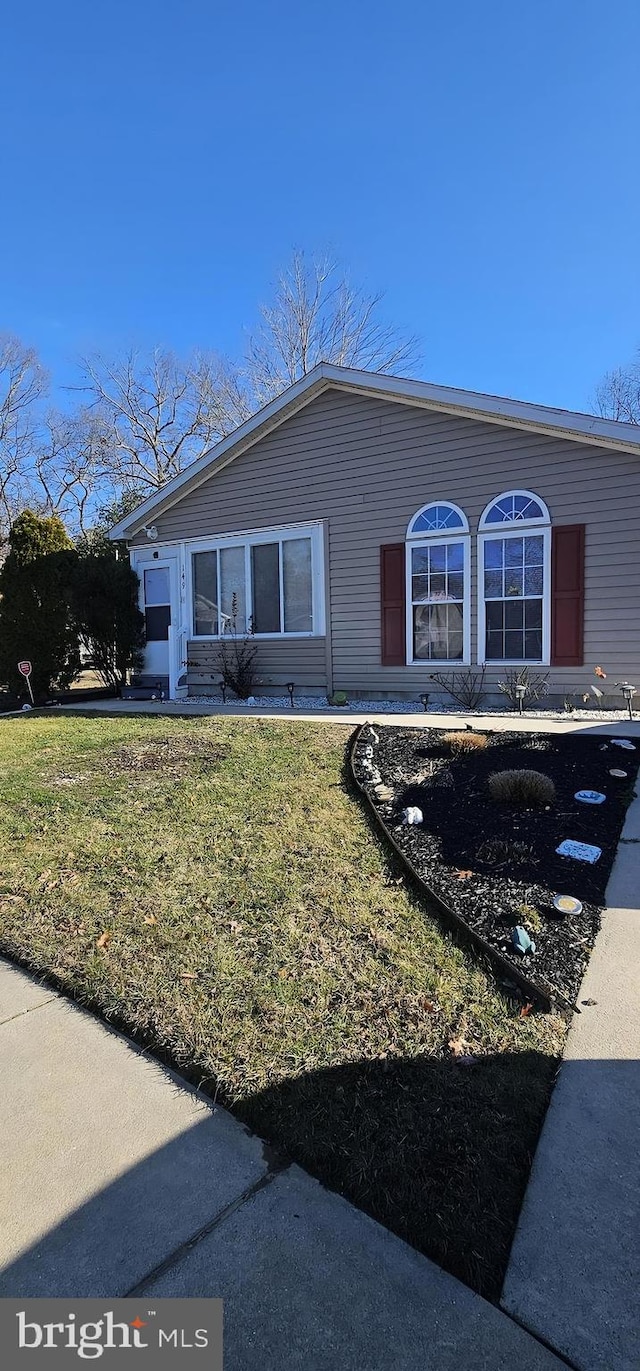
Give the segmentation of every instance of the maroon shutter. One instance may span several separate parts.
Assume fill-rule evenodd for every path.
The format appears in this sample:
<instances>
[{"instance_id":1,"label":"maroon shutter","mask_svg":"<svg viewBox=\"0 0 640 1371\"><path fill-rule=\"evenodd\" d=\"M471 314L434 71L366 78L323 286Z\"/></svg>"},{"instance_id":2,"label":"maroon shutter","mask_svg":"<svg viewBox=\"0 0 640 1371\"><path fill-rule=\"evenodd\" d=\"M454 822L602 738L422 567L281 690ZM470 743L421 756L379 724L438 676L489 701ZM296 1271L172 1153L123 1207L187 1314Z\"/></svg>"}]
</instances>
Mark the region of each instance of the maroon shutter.
<instances>
[{"instance_id":1,"label":"maroon shutter","mask_svg":"<svg viewBox=\"0 0 640 1371\"><path fill-rule=\"evenodd\" d=\"M381 545L381 656L382 664L388 666L406 665L405 578L405 545L400 543Z\"/></svg>"},{"instance_id":2,"label":"maroon shutter","mask_svg":"<svg viewBox=\"0 0 640 1371\"><path fill-rule=\"evenodd\" d=\"M584 525L552 527L552 608L551 631L551 660L553 665L563 667L582 666L584 661L583 640L584 610L584 562L585 530Z\"/></svg>"}]
</instances>

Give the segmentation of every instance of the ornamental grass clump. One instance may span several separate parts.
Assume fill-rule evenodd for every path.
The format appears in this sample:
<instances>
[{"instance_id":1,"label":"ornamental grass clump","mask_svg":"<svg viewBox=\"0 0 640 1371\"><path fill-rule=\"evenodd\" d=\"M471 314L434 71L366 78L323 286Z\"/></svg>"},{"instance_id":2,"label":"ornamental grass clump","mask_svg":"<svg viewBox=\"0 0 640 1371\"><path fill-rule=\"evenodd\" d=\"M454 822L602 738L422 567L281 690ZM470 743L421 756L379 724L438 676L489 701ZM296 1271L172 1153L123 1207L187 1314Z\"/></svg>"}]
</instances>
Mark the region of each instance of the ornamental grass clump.
<instances>
[{"instance_id":1,"label":"ornamental grass clump","mask_svg":"<svg viewBox=\"0 0 640 1371\"><path fill-rule=\"evenodd\" d=\"M486 735L472 732L473 731L452 731L443 735L443 742L448 745L453 753L469 753L485 749L488 743L488 739Z\"/></svg>"},{"instance_id":2,"label":"ornamental grass clump","mask_svg":"<svg viewBox=\"0 0 640 1371\"><path fill-rule=\"evenodd\" d=\"M541 808L551 805L555 799L555 785L551 778L535 770L521 769L519 770L507 770L491 774L488 779L488 786L492 799L498 803L509 804L523 808Z\"/></svg>"}]
</instances>

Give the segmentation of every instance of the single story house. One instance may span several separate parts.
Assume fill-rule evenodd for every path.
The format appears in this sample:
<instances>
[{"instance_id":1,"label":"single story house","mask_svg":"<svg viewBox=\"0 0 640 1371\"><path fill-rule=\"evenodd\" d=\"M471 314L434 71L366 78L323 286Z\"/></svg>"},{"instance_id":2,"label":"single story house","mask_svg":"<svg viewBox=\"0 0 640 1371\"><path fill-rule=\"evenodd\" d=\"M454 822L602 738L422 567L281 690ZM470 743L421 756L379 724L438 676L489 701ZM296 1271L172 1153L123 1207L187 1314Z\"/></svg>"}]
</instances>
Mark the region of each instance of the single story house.
<instances>
[{"instance_id":1,"label":"single story house","mask_svg":"<svg viewBox=\"0 0 640 1371\"><path fill-rule=\"evenodd\" d=\"M489 692L513 666L549 674L549 689L557 699L589 689L598 664L611 682L628 679L640 686L640 428L597 417L322 363L142 504L111 531L112 539L126 540L140 581L147 636L145 672L163 678L170 698L212 693L217 646L235 618L236 630L255 634L260 692L282 694L285 682L293 681L297 694L342 690L359 697L415 698L431 687L432 673L450 674L485 665Z\"/></svg>"}]
</instances>

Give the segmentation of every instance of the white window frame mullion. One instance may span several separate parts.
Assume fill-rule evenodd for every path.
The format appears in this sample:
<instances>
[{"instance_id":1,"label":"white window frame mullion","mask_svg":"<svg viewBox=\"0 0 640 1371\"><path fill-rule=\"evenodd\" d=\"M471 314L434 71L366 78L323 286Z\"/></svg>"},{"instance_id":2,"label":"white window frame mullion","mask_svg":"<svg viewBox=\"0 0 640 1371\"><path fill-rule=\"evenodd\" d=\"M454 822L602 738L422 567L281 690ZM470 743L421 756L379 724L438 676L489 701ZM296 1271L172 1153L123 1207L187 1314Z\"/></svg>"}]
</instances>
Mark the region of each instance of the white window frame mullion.
<instances>
[{"instance_id":1,"label":"white window frame mullion","mask_svg":"<svg viewBox=\"0 0 640 1371\"><path fill-rule=\"evenodd\" d=\"M457 530L445 531L437 536L412 537L405 542L406 657L406 664L410 667L434 667L468 667L471 663L471 542L469 534ZM457 543L463 543L463 657L454 659L414 659L412 576L412 551L423 547Z\"/></svg>"},{"instance_id":2,"label":"white window frame mullion","mask_svg":"<svg viewBox=\"0 0 640 1371\"><path fill-rule=\"evenodd\" d=\"M485 531L478 534L477 601L477 621L478 627L477 662L478 666L497 667L551 666L551 527L538 524L523 525L515 522L501 525L489 532ZM521 600L542 598L542 655L540 659L486 659L486 602L484 592L484 548L487 541L504 541L510 538L525 538L531 536L543 536L543 597L524 596L516 598Z\"/></svg>"},{"instance_id":3,"label":"white window frame mullion","mask_svg":"<svg viewBox=\"0 0 640 1371\"><path fill-rule=\"evenodd\" d=\"M284 593L284 574L283 551L283 538L278 538L279 580L280 610L280 633L285 636L285 616Z\"/></svg>"}]
</instances>

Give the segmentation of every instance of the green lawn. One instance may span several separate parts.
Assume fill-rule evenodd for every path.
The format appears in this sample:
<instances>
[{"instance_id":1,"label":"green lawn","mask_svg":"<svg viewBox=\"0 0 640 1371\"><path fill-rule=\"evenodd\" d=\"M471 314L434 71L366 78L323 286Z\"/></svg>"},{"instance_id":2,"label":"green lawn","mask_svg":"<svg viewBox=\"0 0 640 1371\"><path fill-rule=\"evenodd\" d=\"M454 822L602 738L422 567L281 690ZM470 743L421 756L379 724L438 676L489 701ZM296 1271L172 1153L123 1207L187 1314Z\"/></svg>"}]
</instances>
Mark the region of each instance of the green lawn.
<instances>
[{"instance_id":1,"label":"green lawn","mask_svg":"<svg viewBox=\"0 0 640 1371\"><path fill-rule=\"evenodd\" d=\"M344 726L250 720L56 716L0 720L0 945L30 967L53 974L66 989L162 1050L272 1143L489 1297L496 1297L565 1031L563 1020L549 1016L522 1017L498 991L493 975L453 942L446 930L410 895L343 779L348 731ZM459 1065L449 1043L478 1058L471 1066Z\"/></svg>"}]
</instances>

